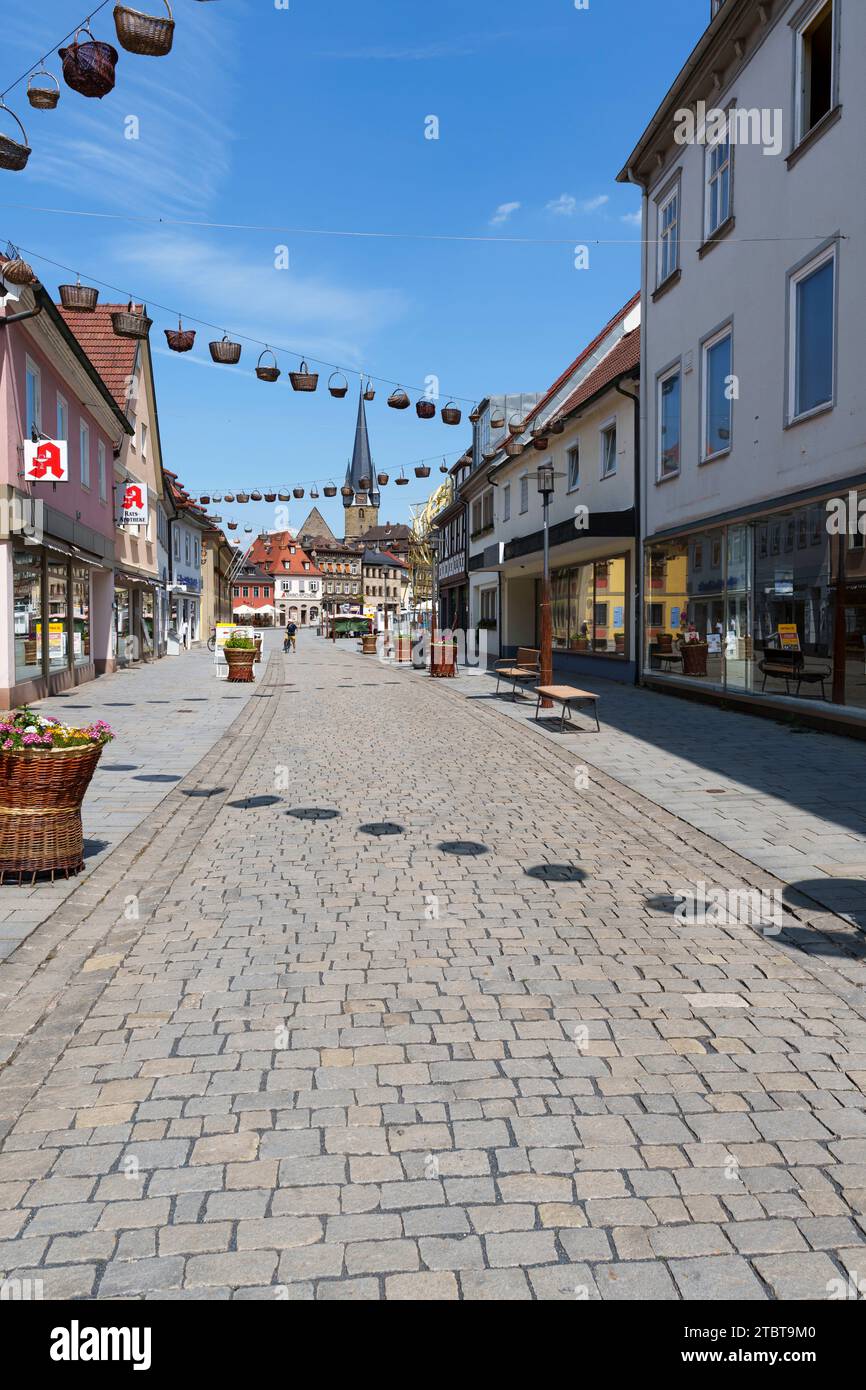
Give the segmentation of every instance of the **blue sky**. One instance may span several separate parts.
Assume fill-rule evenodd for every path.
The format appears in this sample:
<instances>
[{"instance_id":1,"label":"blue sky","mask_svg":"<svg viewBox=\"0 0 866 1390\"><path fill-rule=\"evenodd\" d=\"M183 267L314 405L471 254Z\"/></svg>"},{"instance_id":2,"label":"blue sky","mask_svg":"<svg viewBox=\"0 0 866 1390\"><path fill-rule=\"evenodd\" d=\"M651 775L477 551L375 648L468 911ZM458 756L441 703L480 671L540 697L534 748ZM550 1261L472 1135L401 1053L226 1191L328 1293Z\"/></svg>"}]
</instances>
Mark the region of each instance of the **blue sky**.
<instances>
[{"instance_id":1,"label":"blue sky","mask_svg":"<svg viewBox=\"0 0 866 1390\"><path fill-rule=\"evenodd\" d=\"M418 388L437 375L444 393L474 399L499 391L543 390L639 285L638 190L616 185L616 174L708 20L709 0L592 0L584 12L568 0L438 0L436 6L402 0L291 0L284 10L265 0L177 0L174 50L162 60L121 53L116 90L102 101L86 100L65 86L55 112L31 111L20 86L6 98L26 124L34 154L23 174L0 173L0 235L24 246L50 290L66 277L40 255L224 328ZM354 432L357 376L343 402L323 391L308 397L254 378L256 350L246 344L238 369L211 365L206 342L216 334L199 325L195 351L184 358L168 353L162 329L175 325L169 313L151 310L164 459L193 490L342 479ZM402 520L427 491L410 466L421 457L457 456L470 433L386 408L387 387L379 383L368 417L375 464L393 474L404 464L411 486L385 491L381 519ZM16 12L5 21L0 87L5 87L80 19L81 0L42 0L37 13ZM409 234L398 238L357 238L154 224L158 219ZM424 240L430 235L550 240L560 245ZM275 524L269 508L241 508L239 518L257 527ZM31 211L14 204L144 219L140 222ZM115 40L110 4L93 22L95 37ZM590 270L574 270L573 245L590 243ZM335 531L341 526L341 506L318 502ZM275 247L289 246L289 270L275 269ZM438 117L439 139L425 139L425 119ZM129 115L139 122L139 140L123 138ZM160 0L136 0L136 7L160 12ZM292 509L293 524L305 515L307 498ZM280 352L283 370L297 363Z\"/></svg>"}]
</instances>

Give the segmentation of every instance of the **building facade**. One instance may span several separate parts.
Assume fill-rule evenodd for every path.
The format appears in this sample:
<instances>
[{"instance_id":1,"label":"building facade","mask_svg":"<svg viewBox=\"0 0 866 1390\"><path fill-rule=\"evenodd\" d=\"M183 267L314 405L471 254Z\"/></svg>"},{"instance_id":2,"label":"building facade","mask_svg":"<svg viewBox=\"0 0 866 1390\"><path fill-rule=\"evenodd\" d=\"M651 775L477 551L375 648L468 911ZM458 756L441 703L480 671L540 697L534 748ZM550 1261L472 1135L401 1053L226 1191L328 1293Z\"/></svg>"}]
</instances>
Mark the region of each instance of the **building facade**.
<instances>
[{"instance_id":1,"label":"building facade","mask_svg":"<svg viewBox=\"0 0 866 1390\"><path fill-rule=\"evenodd\" d=\"M276 619L275 579L268 571L250 562L243 566L233 581L233 620L240 625L274 626Z\"/></svg>"},{"instance_id":2,"label":"building facade","mask_svg":"<svg viewBox=\"0 0 866 1390\"><path fill-rule=\"evenodd\" d=\"M249 561L270 575L273 580L276 625L283 627L291 620L299 627L318 626L321 620L324 577L315 559L308 553L290 531L264 534L257 538L250 550Z\"/></svg>"},{"instance_id":3,"label":"building facade","mask_svg":"<svg viewBox=\"0 0 866 1390\"><path fill-rule=\"evenodd\" d=\"M169 559L170 572L167 647L168 655L176 655L208 638L202 627L202 550L204 539L212 523L209 517L196 505L172 471L164 469L165 486L171 502L171 510L168 519Z\"/></svg>"},{"instance_id":4,"label":"building facade","mask_svg":"<svg viewBox=\"0 0 866 1390\"><path fill-rule=\"evenodd\" d=\"M856 514L866 491L866 436L860 379L862 327L866 313L866 184L851 173L862 166L861 136L866 108L861 71L866 42L866 6L853 0L724 0L618 177L639 185L643 196L643 377L642 447L645 635L642 656L644 680L667 687L684 683L745 704L797 700L798 707L835 706L839 717L866 709L866 544ZM697 660L667 659L671 639L697 639ZM794 688L777 673L788 663L804 678Z\"/></svg>"},{"instance_id":5,"label":"building facade","mask_svg":"<svg viewBox=\"0 0 866 1390\"><path fill-rule=\"evenodd\" d=\"M390 626L404 605L408 581L408 569L402 558L381 550L365 550L361 557L363 592L363 611L365 615Z\"/></svg>"},{"instance_id":6,"label":"building facade","mask_svg":"<svg viewBox=\"0 0 866 1390\"><path fill-rule=\"evenodd\" d=\"M0 702L7 707L70 688L114 668L112 637L115 522L112 492L113 456L134 428L42 286L36 281L25 287L4 286L0 316L0 417L2 421L2 526L0 530L0 603L4 616L0 646ZM52 462L34 465L41 478L25 477L26 445L46 443L41 451ZM58 457L51 440L66 445L67 476L57 478Z\"/></svg>"}]
</instances>

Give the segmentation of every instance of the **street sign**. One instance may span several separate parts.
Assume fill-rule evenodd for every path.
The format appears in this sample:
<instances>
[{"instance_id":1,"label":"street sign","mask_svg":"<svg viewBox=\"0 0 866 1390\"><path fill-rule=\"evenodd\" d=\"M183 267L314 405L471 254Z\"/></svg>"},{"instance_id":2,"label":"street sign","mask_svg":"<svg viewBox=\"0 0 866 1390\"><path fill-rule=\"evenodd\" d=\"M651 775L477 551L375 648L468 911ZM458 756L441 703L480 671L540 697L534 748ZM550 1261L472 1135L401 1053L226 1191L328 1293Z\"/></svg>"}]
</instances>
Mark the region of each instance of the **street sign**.
<instances>
[{"instance_id":1,"label":"street sign","mask_svg":"<svg viewBox=\"0 0 866 1390\"><path fill-rule=\"evenodd\" d=\"M47 481L56 482L69 480L67 444L65 440L42 439L38 441L24 441L24 477L31 481Z\"/></svg>"}]
</instances>

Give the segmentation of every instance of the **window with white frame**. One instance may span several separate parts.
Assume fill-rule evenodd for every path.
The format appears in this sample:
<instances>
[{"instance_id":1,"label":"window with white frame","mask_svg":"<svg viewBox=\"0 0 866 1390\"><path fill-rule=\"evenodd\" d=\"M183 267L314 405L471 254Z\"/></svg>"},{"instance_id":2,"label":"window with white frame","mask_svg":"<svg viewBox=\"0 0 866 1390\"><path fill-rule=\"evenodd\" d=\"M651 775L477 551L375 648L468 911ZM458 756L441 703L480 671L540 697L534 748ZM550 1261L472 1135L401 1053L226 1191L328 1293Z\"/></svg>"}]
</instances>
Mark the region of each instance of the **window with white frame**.
<instances>
[{"instance_id":1,"label":"window with white frame","mask_svg":"<svg viewBox=\"0 0 866 1390\"><path fill-rule=\"evenodd\" d=\"M680 188L678 180L658 204L657 286L661 286L679 267L679 224Z\"/></svg>"},{"instance_id":2,"label":"window with white frame","mask_svg":"<svg viewBox=\"0 0 866 1390\"><path fill-rule=\"evenodd\" d=\"M497 591L495 587L491 587L480 590L479 595L479 619L496 622L497 600Z\"/></svg>"},{"instance_id":3,"label":"window with white frame","mask_svg":"<svg viewBox=\"0 0 866 1390\"><path fill-rule=\"evenodd\" d=\"M188 566L191 562L190 549L190 537L188 532L184 532L184 561Z\"/></svg>"},{"instance_id":4,"label":"window with white frame","mask_svg":"<svg viewBox=\"0 0 866 1390\"><path fill-rule=\"evenodd\" d=\"M835 89L836 80L835 37L834 27L836 0L821 0L807 14L796 31L797 59L796 84L796 130L798 142L805 138L832 109L836 102Z\"/></svg>"},{"instance_id":5,"label":"window with white frame","mask_svg":"<svg viewBox=\"0 0 866 1390\"><path fill-rule=\"evenodd\" d=\"M601 431L601 477L605 478L615 474L617 467L617 430L615 422L604 427Z\"/></svg>"},{"instance_id":6,"label":"window with white frame","mask_svg":"<svg viewBox=\"0 0 866 1390\"><path fill-rule=\"evenodd\" d=\"M705 156L706 186L705 213L705 236L709 238L730 218L732 210L731 202L732 188L732 162L730 134L727 128L724 137L707 146Z\"/></svg>"},{"instance_id":7,"label":"window with white frame","mask_svg":"<svg viewBox=\"0 0 866 1390\"><path fill-rule=\"evenodd\" d=\"M567 455L568 477L568 490L571 491L578 489L580 481L580 455L579 446L575 445L568 450Z\"/></svg>"},{"instance_id":8,"label":"window with white frame","mask_svg":"<svg viewBox=\"0 0 866 1390\"><path fill-rule=\"evenodd\" d=\"M99 440L97 446L98 480L98 493L100 501L107 501L107 469L106 448L103 441Z\"/></svg>"},{"instance_id":9,"label":"window with white frame","mask_svg":"<svg viewBox=\"0 0 866 1390\"><path fill-rule=\"evenodd\" d=\"M68 403L60 393L57 393L57 438L68 442L69 410Z\"/></svg>"},{"instance_id":10,"label":"window with white frame","mask_svg":"<svg viewBox=\"0 0 866 1390\"><path fill-rule=\"evenodd\" d=\"M511 484L506 484L503 489L503 521L506 522L510 520L511 514Z\"/></svg>"},{"instance_id":11,"label":"window with white frame","mask_svg":"<svg viewBox=\"0 0 866 1390\"><path fill-rule=\"evenodd\" d=\"M82 419L79 428L80 476L81 485L86 488L90 488L90 433L88 423Z\"/></svg>"},{"instance_id":12,"label":"window with white frame","mask_svg":"<svg viewBox=\"0 0 866 1390\"><path fill-rule=\"evenodd\" d=\"M678 472L680 468L681 448L681 371L678 365L659 378L658 389L658 430L657 477L664 478Z\"/></svg>"},{"instance_id":13,"label":"window with white frame","mask_svg":"<svg viewBox=\"0 0 866 1390\"><path fill-rule=\"evenodd\" d=\"M797 418L832 403L834 396L836 319L836 249L834 245L790 276L789 323L790 362L789 367L789 416Z\"/></svg>"},{"instance_id":14,"label":"window with white frame","mask_svg":"<svg viewBox=\"0 0 866 1390\"><path fill-rule=\"evenodd\" d=\"M140 447L142 459L146 459L147 453L148 427L144 421L140 421Z\"/></svg>"},{"instance_id":15,"label":"window with white frame","mask_svg":"<svg viewBox=\"0 0 866 1390\"><path fill-rule=\"evenodd\" d=\"M732 442L733 393L732 388L732 332L729 325L703 343L702 455L702 460L708 460L730 451Z\"/></svg>"},{"instance_id":16,"label":"window with white frame","mask_svg":"<svg viewBox=\"0 0 866 1390\"><path fill-rule=\"evenodd\" d=\"M34 428L41 433L42 426L41 375L39 367L27 356L25 369L26 379L26 419L27 435L31 436Z\"/></svg>"},{"instance_id":17,"label":"window with white frame","mask_svg":"<svg viewBox=\"0 0 866 1390\"><path fill-rule=\"evenodd\" d=\"M482 528L487 529L492 527L494 523L494 493L492 487L482 493Z\"/></svg>"},{"instance_id":18,"label":"window with white frame","mask_svg":"<svg viewBox=\"0 0 866 1390\"><path fill-rule=\"evenodd\" d=\"M529 479L527 473L520 477L520 514L524 513L528 510L529 500Z\"/></svg>"}]
</instances>

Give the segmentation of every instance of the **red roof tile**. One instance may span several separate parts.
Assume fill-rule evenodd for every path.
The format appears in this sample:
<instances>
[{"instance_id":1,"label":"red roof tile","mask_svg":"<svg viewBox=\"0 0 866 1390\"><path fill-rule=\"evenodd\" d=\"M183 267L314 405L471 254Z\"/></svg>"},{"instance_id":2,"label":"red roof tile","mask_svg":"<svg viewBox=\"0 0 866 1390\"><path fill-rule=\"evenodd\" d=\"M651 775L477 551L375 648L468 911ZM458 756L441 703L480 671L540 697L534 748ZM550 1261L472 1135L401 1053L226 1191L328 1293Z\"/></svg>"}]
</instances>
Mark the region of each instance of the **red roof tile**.
<instances>
[{"instance_id":1,"label":"red roof tile","mask_svg":"<svg viewBox=\"0 0 866 1390\"><path fill-rule=\"evenodd\" d=\"M129 384L134 371L138 346L137 340L119 337L113 332L110 314L127 306L119 304L99 304L92 313L64 309L62 305L57 306L59 312L121 409L126 410Z\"/></svg>"},{"instance_id":2,"label":"red roof tile","mask_svg":"<svg viewBox=\"0 0 866 1390\"><path fill-rule=\"evenodd\" d=\"M321 572L306 552L288 532L271 534L268 538L269 548L262 537L257 537L250 548L248 563L259 567L271 574L320 577ZM304 568L305 562L310 568Z\"/></svg>"},{"instance_id":3,"label":"red roof tile","mask_svg":"<svg viewBox=\"0 0 866 1390\"><path fill-rule=\"evenodd\" d=\"M564 416L570 413L589 400L605 387L640 365L640 329L636 328L623 336L589 374L584 379L579 386L562 404L557 413Z\"/></svg>"}]
</instances>

